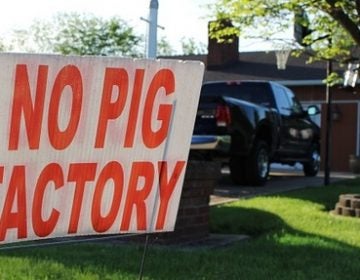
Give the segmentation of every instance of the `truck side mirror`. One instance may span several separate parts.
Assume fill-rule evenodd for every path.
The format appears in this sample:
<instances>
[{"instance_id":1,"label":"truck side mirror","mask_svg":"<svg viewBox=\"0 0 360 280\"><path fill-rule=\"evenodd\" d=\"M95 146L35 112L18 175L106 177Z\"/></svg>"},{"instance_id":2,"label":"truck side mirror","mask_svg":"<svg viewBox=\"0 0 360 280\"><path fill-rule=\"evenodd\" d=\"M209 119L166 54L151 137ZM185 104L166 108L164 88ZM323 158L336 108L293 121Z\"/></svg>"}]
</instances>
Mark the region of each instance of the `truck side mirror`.
<instances>
[{"instance_id":1,"label":"truck side mirror","mask_svg":"<svg viewBox=\"0 0 360 280\"><path fill-rule=\"evenodd\" d=\"M318 114L320 113L320 109L315 105L312 105L307 108L307 112L309 116L313 116Z\"/></svg>"}]
</instances>

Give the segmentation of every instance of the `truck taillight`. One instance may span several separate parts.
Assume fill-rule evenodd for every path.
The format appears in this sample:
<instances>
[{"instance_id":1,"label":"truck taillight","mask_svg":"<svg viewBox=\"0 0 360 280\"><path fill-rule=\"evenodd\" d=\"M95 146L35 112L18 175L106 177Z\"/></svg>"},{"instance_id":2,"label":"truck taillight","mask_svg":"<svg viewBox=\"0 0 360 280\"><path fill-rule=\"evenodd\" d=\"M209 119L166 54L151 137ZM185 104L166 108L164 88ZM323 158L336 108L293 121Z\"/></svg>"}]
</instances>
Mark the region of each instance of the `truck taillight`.
<instances>
[{"instance_id":1,"label":"truck taillight","mask_svg":"<svg viewBox=\"0 0 360 280\"><path fill-rule=\"evenodd\" d=\"M231 122L231 116L229 107L225 105L218 105L216 109L216 118L217 126L225 127L229 125Z\"/></svg>"}]
</instances>

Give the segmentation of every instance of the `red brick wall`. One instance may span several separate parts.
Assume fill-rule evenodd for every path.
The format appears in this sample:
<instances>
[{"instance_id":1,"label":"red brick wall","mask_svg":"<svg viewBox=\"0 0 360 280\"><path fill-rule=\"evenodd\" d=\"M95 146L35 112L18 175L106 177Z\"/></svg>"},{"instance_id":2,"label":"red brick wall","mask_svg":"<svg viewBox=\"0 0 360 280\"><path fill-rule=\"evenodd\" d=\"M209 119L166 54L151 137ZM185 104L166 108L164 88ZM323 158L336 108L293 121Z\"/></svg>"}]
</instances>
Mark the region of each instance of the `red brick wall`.
<instances>
[{"instance_id":1,"label":"red brick wall","mask_svg":"<svg viewBox=\"0 0 360 280\"><path fill-rule=\"evenodd\" d=\"M239 38L235 35L230 37L224 38L229 41L222 42L218 42L218 40L211 37L209 33L208 40L208 46L207 65L207 69L215 69L234 64L239 61L239 51L238 53L239 46ZM222 25L222 28L232 27L232 22L224 20L218 24ZM221 26L217 29L221 30Z\"/></svg>"},{"instance_id":2,"label":"red brick wall","mask_svg":"<svg viewBox=\"0 0 360 280\"><path fill-rule=\"evenodd\" d=\"M340 113L338 120L333 120L331 134L331 149L330 154L331 158L330 163L330 167L332 171L349 171L349 156L356 153L357 140L358 136L357 134L358 108L358 103L360 100L360 93L354 94L353 91L339 87L332 88L333 108ZM324 161L325 139L326 109L326 91L325 86L298 86L292 88L298 98L303 102L312 103L310 102L321 103L321 125L322 129L321 133L322 141L321 143L322 147L321 156ZM322 164L322 169L324 168L324 164Z\"/></svg>"},{"instance_id":3,"label":"red brick wall","mask_svg":"<svg viewBox=\"0 0 360 280\"><path fill-rule=\"evenodd\" d=\"M358 112L357 111L357 104L351 103L335 103L333 108L339 113L338 119L334 119L332 122L331 137L330 168L334 171L349 171L349 156L356 153L357 127ZM324 104L321 109L323 113L322 122L322 127L325 128L325 124L326 122L325 118L327 110L326 109L326 104ZM322 129L322 147L323 147L321 156L324 160L325 134L325 129Z\"/></svg>"}]
</instances>

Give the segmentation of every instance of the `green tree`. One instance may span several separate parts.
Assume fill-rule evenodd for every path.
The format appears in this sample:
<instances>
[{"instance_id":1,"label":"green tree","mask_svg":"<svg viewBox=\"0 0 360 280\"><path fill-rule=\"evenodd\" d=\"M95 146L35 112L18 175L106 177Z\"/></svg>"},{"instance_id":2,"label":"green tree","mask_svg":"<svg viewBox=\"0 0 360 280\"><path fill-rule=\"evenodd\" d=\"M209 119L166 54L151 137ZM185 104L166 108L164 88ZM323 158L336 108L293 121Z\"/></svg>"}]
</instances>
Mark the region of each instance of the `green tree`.
<instances>
[{"instance_id":1,"label":"green tree","mask_svg":"<svg viewBox=\"0 0 360 280\"><path fill-rule=\"evenodd\" d=\"M182 37L180 41L181 43L181 54L179 55L191 55L202 54L206 53L206 47L204 44L198 43L193 39L195 38L190 38ZM171 56L175 54L176 53L178 54L169 42L166 37L161 37L157 45L157 51L159 56Z\"/></svg>"},{"instance_id":2,"label":"green tree","mask_svg":"<svg viewBox=\"0 0 360 280\"><path fill-rule=\"evenodd\" d=\"M118 56L137 57L142 56L139 47L141 41L141 37L135 35L132 27L128 26L126 22L119 18L115 17L108 19L104 19L90 15L74 13L63 13L55 15L50 21L35 21L28 30L15 30L12 48L33 52L37 51L42 52L59 53L67 55L111 55Z\"/></svg>"},{"instance_id":3,"label":"green tree","mask_svg":"<svg viewBox=\"0 0 360 280\"><path fill-rule=\"evenodd\" d=\"M6 49L6 47L2 39L0 37L0 51L5 51Z\"/></svg>"},{"instance_id":4,"label":"green tree","mask_svg":"<svg viewBox=\"0 0 360 280\"><path fill-rule=\"evenodd\" d=\"M175 51L174 50L173 48L166 38L167 37L161 37L157 44L157 52L159 56L169 56L173 55Z\"/></svg>"},{"instance_id":5,"label":"green tree","mask_svg":"<svg viewBox=\"0 0 360 280\"><path fill-rule=\"evenodd\" d=\"M193 39L195 38L184 38L184 36L181 40L181 43L183 54L188 55L203 54L206 52L206 48L203 44L199 44Z\"/></svg>"},{"instance_id":6,"label":"green tree","mask_svg":"<svg viewBox=\"0 0 360 280\"><path fill-rule=\"evenodd\" d=\"M260 0L217 0L214 6L210 6L211 12L219 20L213 22L210 27L213 36L220 39L229 38L234 34L242 36L251 30L251 34L263 38L270 38L279 33L289 28L295 23L300 33L298 40L301 46L301 51L306 51L311 54L312 59L330 59L345 60L351 58L351 53L350 48L354 46L360 47L360 0L270 0L266 1ZM231 19L233 26L229 26L222 29L220 25L222 21ZM264 27L260 33L260 27Z\"/></svg>"}]
</instances>

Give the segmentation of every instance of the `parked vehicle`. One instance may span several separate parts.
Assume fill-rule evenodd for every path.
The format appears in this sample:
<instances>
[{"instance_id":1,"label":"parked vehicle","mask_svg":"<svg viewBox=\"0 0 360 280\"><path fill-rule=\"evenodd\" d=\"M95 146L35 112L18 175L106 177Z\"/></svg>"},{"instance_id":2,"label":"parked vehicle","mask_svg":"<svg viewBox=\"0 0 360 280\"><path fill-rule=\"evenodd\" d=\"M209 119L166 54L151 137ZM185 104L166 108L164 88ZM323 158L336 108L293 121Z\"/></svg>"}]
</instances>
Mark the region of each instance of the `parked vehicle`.
<instances>
[{"instance_id":1,"label":"parked vehicle","mask_svg":"<svg viewBox=\"0 0 360 280\"><path fill-rule=\"evenodd\" d=\"M320 164L320 128L311 120L310 116L320 113L317 106L309 106L305 111L290 89L278 83L270 81L219 81L204 83L202 87L190 153L190 158L200 158L204 160L219 160L228 164L232 180L237 184L258 185L265 185L269 173L270 163L279 163L293 165L301 162L305 176L314 176L318 173Z\"/></svg>"}]
</instances>

